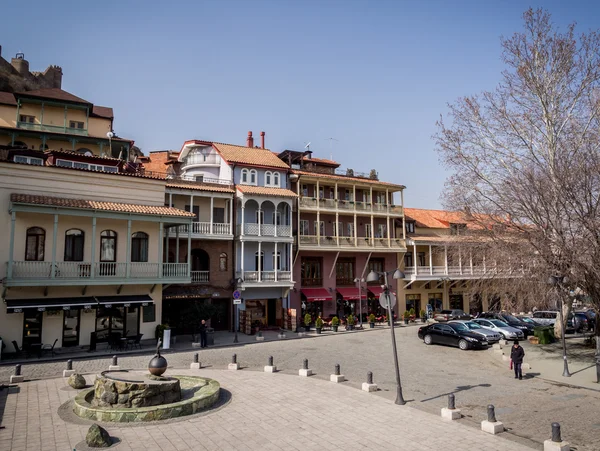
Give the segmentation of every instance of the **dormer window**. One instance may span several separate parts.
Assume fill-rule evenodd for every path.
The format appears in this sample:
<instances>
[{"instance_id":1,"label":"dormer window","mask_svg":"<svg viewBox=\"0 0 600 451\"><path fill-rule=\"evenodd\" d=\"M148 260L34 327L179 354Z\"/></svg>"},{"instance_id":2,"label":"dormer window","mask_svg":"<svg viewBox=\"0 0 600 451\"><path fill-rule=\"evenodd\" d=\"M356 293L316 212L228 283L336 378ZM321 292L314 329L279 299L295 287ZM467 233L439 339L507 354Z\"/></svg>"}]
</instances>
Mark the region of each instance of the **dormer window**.
<instances>
[{"instance_id":1,"label":"dormer window","mask_svg":"<svg viewBox=\"0 0 600 451\"><path fill-rule=\"evenodd\" d=\"M450 234L453 235L464 235L467 227L466 224L460 223L451 223L450 226Z\"/></svg>"},{"instance_id":2,"label":"dormer window","mask_svg":"<svg viewBox=\"0 0 600 451\"><path fill-rule=\"evenodd\" d=\"M27 115L20 115L19 120L19 122L25 123L29 123L33 124L35 121L35 116Z\"/></svg>"}]
</instances>

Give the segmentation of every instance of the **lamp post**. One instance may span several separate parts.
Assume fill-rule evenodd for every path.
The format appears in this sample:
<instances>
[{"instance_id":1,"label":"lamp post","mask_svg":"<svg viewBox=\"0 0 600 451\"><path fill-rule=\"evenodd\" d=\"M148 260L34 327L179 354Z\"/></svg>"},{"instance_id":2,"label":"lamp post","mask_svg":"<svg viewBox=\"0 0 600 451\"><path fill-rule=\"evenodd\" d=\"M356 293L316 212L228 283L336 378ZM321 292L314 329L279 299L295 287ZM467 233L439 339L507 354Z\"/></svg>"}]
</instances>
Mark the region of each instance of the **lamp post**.
<instances>
[{"instance_id":1,"label":"lamp post","mask_svg":"<svg viewBox=\"0 0 600 451\"><path fill-rule=\"evenodd\" d=\"M363 278L360 279L355 277L354 282L357 283L358 289L359 314L360 328L361 329L363 328L362 313L362 286L361 284L366 280Z\"/></svg>"},{"instance_id":2,"label":"lamp post","mask_svg":"<svg viewBox=\"0 0 600 451\"><path fill-rule=\"evenodd\" d=\"M566 337L565 339L566 331L566 324L563 311L564 309L564 301L563 297L559 291L560 304L559 317L561 324L561 331L563 359L564 366L562 377L571 377L568 367L567 357L566 350ZM558 276L549 276L548 283L555 287L564 288L564 286L568 281L568 277Z\"/></svg>"},{"instance_id":3,"label":"lamp post","mask_svg":"<svg viewBox=\"0 0 600 451\"><path fill-rule=\"evenodd\" d=\"M235 305L234 314L233 326L234 328L234 338L233 343L238 343L238 327L236 321L237 323L238 317L238 304L236 304L234 299L234 307ZM238 278L235 280L236 284L236 288L244 282L242 278Z\"/></svg>"},{"instance_id":4,"label":"lamp post","mask_svg":"<svg viewBox=\"0 0 600 451\"><path fill-rule=\"evenodd\" d=\"M367 277L367 282L373 282L378 281L380 276L383 275L385 283L384 291L387 302L388 317L390 320L390 326L394 359L396 377L397 387L397 395L395 403L401 405L407 404L403 397L402 390L399 367L394 328L394 319L393 319L389 293L388 278L388 274L393 274L393 279L404 279L405 275L401 270L397 269L392 271L382 272L371 271Z\"/></svg>"}]
</instances>

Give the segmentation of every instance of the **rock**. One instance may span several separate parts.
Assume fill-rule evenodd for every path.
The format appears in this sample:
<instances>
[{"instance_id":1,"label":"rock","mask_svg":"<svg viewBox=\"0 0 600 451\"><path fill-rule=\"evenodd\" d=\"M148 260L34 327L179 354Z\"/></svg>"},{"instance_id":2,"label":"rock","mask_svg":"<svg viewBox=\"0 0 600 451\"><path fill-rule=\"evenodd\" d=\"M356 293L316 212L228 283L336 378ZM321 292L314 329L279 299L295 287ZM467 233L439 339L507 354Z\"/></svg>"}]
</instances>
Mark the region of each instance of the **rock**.
<instances>
[{"instance_id":1,"label":"rock","mask_svg":"<svg viewBox=\"0 0 600 451\"><path fill-rule=\"evenodd\" d=\"M77 389L82 389L86 387L86 381L84 377L81 374L75 373L68 378L68 383L72 388Z\"/></svg>"},{"instance_id":2,"label":"rock","mask_svg":"<svg viewBox=\"0 0 600 451\"><path fill-rule=\"evenodd\" d=\"M107 431L103 428L96 424L93 424L89 429L86 435L86 443L89 447L96 448L100 448L109 447L112 445L112 441Z\"/></svg>"}]
</instances>

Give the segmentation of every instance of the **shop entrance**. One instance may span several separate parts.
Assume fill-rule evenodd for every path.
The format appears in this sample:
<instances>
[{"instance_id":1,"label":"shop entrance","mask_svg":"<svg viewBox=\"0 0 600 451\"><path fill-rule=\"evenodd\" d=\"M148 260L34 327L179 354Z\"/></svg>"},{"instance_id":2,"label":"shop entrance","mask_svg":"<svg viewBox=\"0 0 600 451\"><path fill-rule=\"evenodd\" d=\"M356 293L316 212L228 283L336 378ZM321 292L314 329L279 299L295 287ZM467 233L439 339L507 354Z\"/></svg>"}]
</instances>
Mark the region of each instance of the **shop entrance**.
<instances>
[{"instance_id":1,"label":"shop entrance","mask_svg":"<svg viewBox=\"0 0 600 451\"><path fill-rule=\"evenodd\" d=\"M277 326L277 300L275 299L269 299L267 303L267 324L269 327L273 327Z\"/></svg>"},{"instance_id":2,"label":"shop entrance","mask_svg":"<svg viewBox=\"0 0 600 451\"><path fill-rule=\"evenodd\" d=\"M29 350L32 346L41 345L41 340L42 324L43 312L32 309L24 309L23 343L22 347L26 350Z\"/></svg>"},{"instance_id":3,"label":"shop entrance","mask_svg":"<svg viewBox=\"0 0 600 451\"><path fill-rule=\"evenodd\" d=\"M450 309L458 309L463 310L464 305L463 304L463 295L461 294L454 294L449 296L450 304Z\"/></svg>"},{"instance_id":4,"label":"shop entrance","mask_svg":"<svg viewBox=\"0 0 600 451\"><path fill-rule=\"evenodd\" d=\"M216 330L229 330L230 321L229 320L231 316L230 313L231 300L227 299L212 299L212 304L214 307L213 313L210 318L210 323L212 328Z\"/></svg>"},{"instance_id":5,"label":"shop entrance","mask_svg":"<svg viewBox=\"0 0 600 451\"><path fill-rule=\"evenodd\" d=\"M120 337L133 336L137 335L139 331L139 316L140 312L138 307L110 307L100 306L96 312L96 335L98 343L108 341L109 337L119 335Z\"/></svg>"},{"instance_id":6,"label":"shop entrance","mask_svg":"<svg viewBox=\"0 0 600 451\"><path fill-rule=\"evenodd\" d=\"M420 314L421 306L421 295L419 294L407 294L406 297L406 311L411 311L409 310L414 309L414 313L417 318Z\"/></svg>"},{"instance_id":7,"label":"shop entrance","mask_svg":"<svg viewBox=\"0 0 600 451\"><path fill-rule=\"evenodd\" d=\"M77 309L71 310L63 310L63 328L62 347L70 347L79 345L79 336L80 314L81 310Z\"/></svg>"}]
</instances>

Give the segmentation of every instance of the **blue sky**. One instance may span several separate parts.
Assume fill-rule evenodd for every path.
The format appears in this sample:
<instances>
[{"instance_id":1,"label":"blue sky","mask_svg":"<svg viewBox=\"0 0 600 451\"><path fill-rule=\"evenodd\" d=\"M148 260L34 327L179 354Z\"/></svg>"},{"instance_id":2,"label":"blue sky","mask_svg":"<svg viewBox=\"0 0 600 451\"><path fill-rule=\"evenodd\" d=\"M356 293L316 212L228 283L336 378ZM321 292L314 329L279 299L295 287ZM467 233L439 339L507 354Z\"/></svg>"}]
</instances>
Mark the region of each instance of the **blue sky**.
<instances>
[{"instance_id":1,"label":"blue sky","mask_svg":"<svg viewBox=\"0 0 600 451\"><path fill-rule=\"evenodd\" d=\"M161 149L178 149L185 140L197 138L245 145L246 131L266 131L267 146L273 150L300 149L309 141L315 157L332 158L361 173L377 168L381 179L406 185L405 204L411 207L438 208L447 173L438 162L431 137L440 114L446 114L446 104L459 97L492 88L498 83L502 69L499 38L521 30L523 12L528 6L547 8L559 26L576 20L579 32L597 27L600 7L591 1L553 1L530 3L514 0L494 1L280 0L266 1L207 0L159 2L131 1L59 2L9 2L2 7L3 24L0 36L3 57L9 59L18 51L24 52L32 70L43 70L52 63L63 67L63 88L96 104L115 108L115 133L135 140L144 152Z\"/></svg>"}]
</instances>

